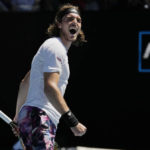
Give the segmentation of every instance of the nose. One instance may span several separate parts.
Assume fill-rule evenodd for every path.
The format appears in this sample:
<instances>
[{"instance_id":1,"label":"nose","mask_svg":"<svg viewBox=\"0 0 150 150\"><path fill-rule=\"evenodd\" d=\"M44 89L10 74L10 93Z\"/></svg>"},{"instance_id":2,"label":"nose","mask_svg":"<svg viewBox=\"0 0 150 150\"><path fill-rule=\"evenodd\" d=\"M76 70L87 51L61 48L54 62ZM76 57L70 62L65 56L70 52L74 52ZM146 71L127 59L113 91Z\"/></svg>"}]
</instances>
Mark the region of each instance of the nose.
<instances>
[{"instance_id":1,"label":"nose","mask_svg":"<svg viewBox=\"0 0 150 150\"><path fill-rule=\"evenodd\" d=\"M77 26L77 22L74 20L69 24L72 26L76 27Z\"/></svg>"}]
</instances>

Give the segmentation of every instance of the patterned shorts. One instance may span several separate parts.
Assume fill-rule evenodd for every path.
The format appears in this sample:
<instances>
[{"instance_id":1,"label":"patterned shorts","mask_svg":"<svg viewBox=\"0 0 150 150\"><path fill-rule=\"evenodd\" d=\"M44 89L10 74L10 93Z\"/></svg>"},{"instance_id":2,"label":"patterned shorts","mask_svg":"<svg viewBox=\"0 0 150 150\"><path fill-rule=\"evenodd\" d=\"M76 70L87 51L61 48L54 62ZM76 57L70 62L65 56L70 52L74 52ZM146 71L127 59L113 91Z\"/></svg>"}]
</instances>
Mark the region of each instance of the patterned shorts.
<instances>
[{"instance_id":1,"label":"patterned shorts","mask_svg":"<svg viewBox=\"0 0 150 150\"><path fill-rule=\"evenodd\" d=\"M46 114L44 111L36 107L28 106L24 106L19 114L18 120L18 124L20 132L20 135L23 141L26 148L26 150L52 150L54 149L54 145L56 130L56 128L54 124Z\"/></svg>"}]
</instances>

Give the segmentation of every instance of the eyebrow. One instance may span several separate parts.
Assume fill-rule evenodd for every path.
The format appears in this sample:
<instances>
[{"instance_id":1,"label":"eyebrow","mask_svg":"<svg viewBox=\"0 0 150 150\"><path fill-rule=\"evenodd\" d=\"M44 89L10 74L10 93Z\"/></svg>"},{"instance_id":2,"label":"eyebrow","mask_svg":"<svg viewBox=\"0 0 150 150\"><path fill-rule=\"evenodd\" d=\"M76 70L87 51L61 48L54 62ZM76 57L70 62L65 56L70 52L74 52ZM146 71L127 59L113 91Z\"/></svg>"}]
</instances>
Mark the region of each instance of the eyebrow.
<instances>
[{"instance_id":1,"label":"eyebrow","mask_svg":"<svg viewBox=\"0 0 150 150\"><path fill-rule=\"evenodd\" d=\"M79 16L66 16L66 18L76 18L81 20L81 17Z\"/></svg>"}]
</instances>

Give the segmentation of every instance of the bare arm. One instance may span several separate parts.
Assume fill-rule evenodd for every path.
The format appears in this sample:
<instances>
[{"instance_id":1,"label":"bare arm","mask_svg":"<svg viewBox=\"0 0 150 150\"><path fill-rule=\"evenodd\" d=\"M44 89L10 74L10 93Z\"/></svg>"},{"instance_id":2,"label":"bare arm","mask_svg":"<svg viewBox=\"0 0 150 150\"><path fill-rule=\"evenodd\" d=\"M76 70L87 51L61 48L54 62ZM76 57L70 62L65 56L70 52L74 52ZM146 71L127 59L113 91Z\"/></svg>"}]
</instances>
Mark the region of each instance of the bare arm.
<instances>
[{"instance_id":1,"label":"bare arm","mask_svg":"<svg viewBox=\"0 0 150 150\"><path fill-rule=\"evenodd\" d=\"M68 107L66 102L61 93L58 87L59 75L59 73L44 73L44 91L49 100L52 104L60 113L61 114L63 114L69 111L69 107ZM87 129L83 124L79 123L74 127L71 127L71 130L75 136L81 136L85 134Z\"/></svg>"},{"instance_id":2,"label":"bare arm","mask_svg":"<svg viewBox=\"0 0 150 150\"><path fill-rule=\"evenodd\" d=\"M57 110L60 114L63 114L69 110L69 108L66 103L66 102L61 93L58 87L59 75L59 73L55 73L57 72L53 73L44 73L44 91L49 100L52 104Z\"/></svg>"},{"instance_id":3,"label":"bare arm","mask_svg":"<svg viewBox=\"0 0 150 150\"><path fill-rule=\"evenodd\" d=\"M28 91L29 86L29 82L30 70L25 76L21 82L19 88L17 100L16 108L16 112L14 120L16 123L18 116L18 114L22 105L25 103Z\"/></svg>"}]
</instances>

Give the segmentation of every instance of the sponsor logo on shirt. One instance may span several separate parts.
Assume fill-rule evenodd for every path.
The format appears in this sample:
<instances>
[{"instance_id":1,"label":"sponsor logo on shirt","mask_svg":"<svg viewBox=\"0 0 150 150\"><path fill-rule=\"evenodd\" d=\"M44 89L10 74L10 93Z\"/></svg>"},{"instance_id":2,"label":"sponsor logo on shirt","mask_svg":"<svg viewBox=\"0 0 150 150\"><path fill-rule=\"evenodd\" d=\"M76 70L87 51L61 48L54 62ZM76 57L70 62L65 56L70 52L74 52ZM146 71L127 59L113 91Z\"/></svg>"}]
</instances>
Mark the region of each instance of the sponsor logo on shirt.
<instances>
[{"instance_id":1,"label":"sponsor logo on shirt","mask_svg":"<svg viewBox=\"0 0 150 150\"><path fill-rule=\"evenodd\" d=\"M61 58L57 57L57 59L62 65L62 61Z\"/></svg>"}]
</instances>

